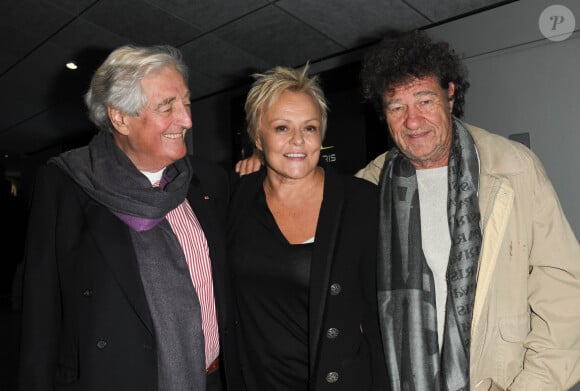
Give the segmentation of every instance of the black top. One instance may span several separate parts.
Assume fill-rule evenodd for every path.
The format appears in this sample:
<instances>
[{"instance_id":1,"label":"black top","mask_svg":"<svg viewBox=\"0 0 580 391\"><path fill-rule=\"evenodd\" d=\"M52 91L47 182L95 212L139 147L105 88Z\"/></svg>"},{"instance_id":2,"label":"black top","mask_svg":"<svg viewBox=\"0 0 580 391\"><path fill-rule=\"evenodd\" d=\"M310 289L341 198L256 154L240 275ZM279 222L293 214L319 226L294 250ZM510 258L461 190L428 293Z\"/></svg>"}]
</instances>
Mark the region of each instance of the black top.
<instances>
[{"instance_id":1,"label":"black top","mask_svg":"<svg viewBox=\"0 0 580 391\"><path fill-rule=\"evenodd\" d=\"M228 235L230 272L233 268L237 301L237 321L234 333L241 356L243 376L247 391L295 390L302 391L388 391L384 358L378 323L376 287L376 261L378 210L378 195L376 186L357 178L337 174L331 167L325 167L324 195L317 223L315 243L306 245L290 245L280 231L267 207L263 190L265 170L240 178L230 204Z\"/></svg>"},{"instance_id":2,"label":"black top","mask_svg":"<svg viewBox=\"0 0 580 391\"><path fill-rule=\"evenodd\" d=\"M294 391L307 390L308 384L308 298L312 244L290 245L281 232L267 207L263 191L260 191L249 207L252 209L238 227L240 233L231 246L232 262L235 279L234 285L239 312L239 328L244 379L248 390L261 390Z\"/></svg>"}]
</instances>

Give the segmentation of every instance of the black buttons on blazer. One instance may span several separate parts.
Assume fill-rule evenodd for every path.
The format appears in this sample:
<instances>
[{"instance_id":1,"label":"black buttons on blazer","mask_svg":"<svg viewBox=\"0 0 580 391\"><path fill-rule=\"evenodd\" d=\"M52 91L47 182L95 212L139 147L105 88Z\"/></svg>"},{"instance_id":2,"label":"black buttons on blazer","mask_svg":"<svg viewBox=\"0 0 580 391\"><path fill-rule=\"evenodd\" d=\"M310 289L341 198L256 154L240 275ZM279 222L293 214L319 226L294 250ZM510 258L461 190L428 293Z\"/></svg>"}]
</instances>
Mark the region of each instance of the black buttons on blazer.
<instances>
[{"instance_id":1,"label":"black buttons on blazer","mask_svg":"<svg viewBox=\"0 0 580 391\"><path fill-rule=\"evenodd\" d=\"M330 295L335 296L337 296L341 291L341 285L338 283L333 283L330 287Z\"/></svg>"},{"instance_id":2,"label":"black buttons on blazer","mask_svg":"<svg viewBox=\"0 0 580 391\"><path fill-rule=\"evenodd\" d=\"M325 378L328 383L333 383L337 382L339 378L339 374L336 372L329 372L326 376L326 378Z\"/></svg>"},{"instance_id":3,"label":"black buttons on blazer","mask_svg":"<svg viewBox=\"0 0 580 391\"><path fill-rule=\"evenodd\" d=\"M329 328L327 331L327 338L332 339L337 338L339 334L339 330L336 328Z\"/></svg>"},{"instance_id":4,"label":"black buttons on blazer","mask_svg":"<svg viewBox=\"0 0 580 391\"><path fill-rule=\"evenodd\" d=\"M98 349L103 349L108 345L107 341L103 340L99 340L96 345Z\"/></svg>"},{"instance_id":5,"label":"black buttons on blazer","mask_svg":"<svg viewBox=\"0 0 580 391\"><path fill-rule=\"evenodd\" d=\"M92 289L88 288L82 292L82 295L86 297L88 297L92 296L93 292Z\"/></svg>"}]
</instances>

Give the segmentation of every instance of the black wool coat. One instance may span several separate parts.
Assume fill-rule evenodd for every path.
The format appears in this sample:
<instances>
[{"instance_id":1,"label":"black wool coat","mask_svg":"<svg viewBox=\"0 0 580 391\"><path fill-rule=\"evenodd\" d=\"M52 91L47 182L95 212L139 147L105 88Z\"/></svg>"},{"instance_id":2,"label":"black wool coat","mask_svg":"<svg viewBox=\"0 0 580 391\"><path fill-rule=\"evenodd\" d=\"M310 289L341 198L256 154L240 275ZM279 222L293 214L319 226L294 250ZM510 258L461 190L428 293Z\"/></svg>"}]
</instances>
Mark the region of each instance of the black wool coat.
<instances>
[{"instance_id":1,"label":"black wool coat","mask_svg":"<svg viewBox=\"0 0 580 391\"><path fill-rule=\"evenodd\" d=\"M157 364L154 331L128 227L105 207L89 197L71 178L55 165L46 165L39 170L34 190L26 247L19 377L20 391L61 390L125 391L130 390L157 391ZM232 330L231 302L225 262L225 222L230 192L228 175L216 165L192 159L193 175L187 197L206 236L210 252L221 345L221 370L225 370L230 391L235 390L238 383L235 371L238 367Z\"/></svg>"},{"instance_id":2,"label":"black wool coat","mask_svg":"<svg viewBox=\"0 0 580 391\"><path fill-rule=\"evenodd\" d=\"M333 390L348 391L386 390L386 371L379 328L376 289L376 246L378 223L378 188L366 181L349 176L339 175L330 167L325 167L325 175L323 200L319 214L311 263L308 313L309 391ZM265 172L263 171L241 178L232 200L228 226L228 245L233 246L236 240L249 240L260 241L253 232L245 232L240 224L252 211L252 205L262 188ZM243 341L237 345L242 349Z\"/></svg>"}]
</instances>

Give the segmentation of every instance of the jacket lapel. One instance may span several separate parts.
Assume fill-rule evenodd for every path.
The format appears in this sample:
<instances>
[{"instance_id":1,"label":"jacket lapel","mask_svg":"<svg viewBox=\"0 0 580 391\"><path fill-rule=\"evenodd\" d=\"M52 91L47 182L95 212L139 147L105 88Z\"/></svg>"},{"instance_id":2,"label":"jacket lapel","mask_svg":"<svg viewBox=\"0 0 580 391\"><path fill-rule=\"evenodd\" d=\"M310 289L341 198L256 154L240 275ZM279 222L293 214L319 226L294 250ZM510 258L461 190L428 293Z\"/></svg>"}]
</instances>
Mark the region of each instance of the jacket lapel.
<instances>
[{"instance_id":1,"label":"jacket lapel","mask_svg":"<svg viewBox=\"0 0 580 391\"><path fill-rule=\"evenodd\" d=\"M325 178L323 199L319 215L311 264L311 287L309 299L309 350L310 374L313 375L316 368L318 347L320 343L326 303L335 250L344 201L344 188L340 178L328 167L325 171Z\"/></svg>"},{"instance_id":2,"label":"jacket lapel","mask_svg":"<svg viewBox=\"0 0 580 391\"><path fill-rule=\"evenodd\" d=\"M506 180L482 173L480 183L479 203L480 207L483 238L479 265L471 331L472 341L482 341L475 337L482 325L479 324L484 308L500 250L514 201L514 192ZM472 357L479 350L480 346L472 346Z\"/></svg>"},{"instance_id":3,"label":"jacket lapel","mask_svg":"<svg viewBox=\"0 0 580 391\"><path fill-rule=\"evenodd\" d=\"M139 317L153 336L153 329L152 322L138 269L137 261L131 244L132 242L128 229L125 224L102 206L92 201L89 201L86 210L88 223L98 248L102 253L105 261L112 271L118 283L126 295L128 300L131 304Z\"/></svg>"}]
</instances>

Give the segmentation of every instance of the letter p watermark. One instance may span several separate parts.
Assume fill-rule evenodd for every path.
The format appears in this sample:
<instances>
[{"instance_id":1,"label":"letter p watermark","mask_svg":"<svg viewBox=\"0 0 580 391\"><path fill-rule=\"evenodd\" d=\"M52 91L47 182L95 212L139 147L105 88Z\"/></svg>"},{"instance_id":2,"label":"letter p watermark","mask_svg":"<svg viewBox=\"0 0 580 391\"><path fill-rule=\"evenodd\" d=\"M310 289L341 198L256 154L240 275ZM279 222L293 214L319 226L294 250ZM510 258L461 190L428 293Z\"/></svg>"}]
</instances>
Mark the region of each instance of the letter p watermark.
<instances>
[{"instance_id":1,"label":"letter p watermark","mask_svg":"<svg viewBox=\"0 0 580 391\"><path fill-rule=\"evenodd\" d=\"M565 17L561 15L552 15L554 16L550 16L550 20L553 21L552 31L556 31L557 30L556 28L558 25L563 23L565 19Z\"/></svg>"},{"instance_id":2,"label":"letter p watermark","mask_svg":"<svg viewBox=\"0 0 580 391\"><path fill-rule=\"evenodd\" d=\"M574 15L569 8L561 5L553 5L546 8L540 15L538 23L539 23L539 28L544 37L552 41L562 41L568 38L574 32L575 26L575 19Z\"/></svg>"}]
</instances>

